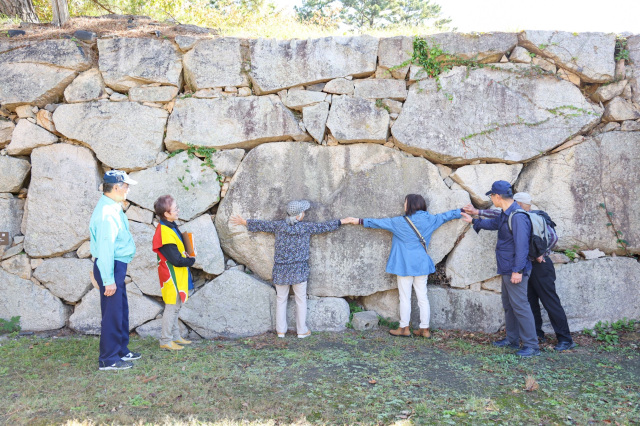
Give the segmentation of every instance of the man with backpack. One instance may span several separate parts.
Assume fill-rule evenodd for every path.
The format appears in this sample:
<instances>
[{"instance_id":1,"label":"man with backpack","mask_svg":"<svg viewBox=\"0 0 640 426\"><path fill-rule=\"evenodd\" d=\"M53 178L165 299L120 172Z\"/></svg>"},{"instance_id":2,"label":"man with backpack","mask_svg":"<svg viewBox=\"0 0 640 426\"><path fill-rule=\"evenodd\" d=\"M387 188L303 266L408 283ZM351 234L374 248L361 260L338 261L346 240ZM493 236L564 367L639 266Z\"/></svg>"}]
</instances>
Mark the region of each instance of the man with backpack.
<instances>
[{"instance_id":1,"label":"man with backpack","mask_svg":"<svg viewBox=\"0 0 640 426\"><path fill-rule=\"evenodd\" d=\"M575 344L572 339L569 328L566 315L556 291L555 282L556 276L554 267L549 255L558 240L555 230L555 224L546 212L539 210L531 210L532 198L528 193L520 192L515 194L513 198L525 212L543 217L548 237L544 253L532 260L532 269L528 285L528 299L534 318L537 335L541 342L546 341L542 327L542 320L540 306L540 301L548 314L550 322L555 332L558 342L554 349L560 352L574 348ZM501 213L497 210L477 210L470 205L465 207L465 211L470 214L474 214L487 218L497 218Z\"/></svg>"},{"instance_id":2,"label":"man with backpack","mask_svg":"<svg viewBox=\"0 0 640 426\"><path fill-rule=\"evenodd\" d=\"M528 257L532 228L532 222L527 214L510 215L521 208L513 199L513 194L511 186L507 181L495 181L487 194L494 205L502 210L498 217L489 219L474 218L473 220L463 219L473 225L474 230L478 232L483 229L498 231L498 240L496 246L497 273L502 276L502 290L501 297L505 312L506 338L499 341L493 342L494 346L519 349L521 339L524 347L515 353L521 357L532 357L540 354L534 319L527 297L527 290L532 264Z\"/></svg>"}]
</instances>

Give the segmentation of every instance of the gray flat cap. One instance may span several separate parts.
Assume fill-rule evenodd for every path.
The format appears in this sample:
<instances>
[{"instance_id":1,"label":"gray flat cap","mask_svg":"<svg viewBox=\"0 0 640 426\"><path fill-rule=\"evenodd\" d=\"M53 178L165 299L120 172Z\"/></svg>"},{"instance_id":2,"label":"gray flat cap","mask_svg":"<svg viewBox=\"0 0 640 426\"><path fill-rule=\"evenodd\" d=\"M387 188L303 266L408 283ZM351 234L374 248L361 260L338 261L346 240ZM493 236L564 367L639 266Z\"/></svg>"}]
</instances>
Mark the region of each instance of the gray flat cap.
<instances>
[{"instance_id":1,"label":"gray flat cap","mask_svg":"<svg viewBox=\"0 0 640 426\"><path fill-rule=\"evenodd\" d=\"M301 213L309 209L310 207L310 202L306 200L295 200L288 203L287 209L287 216L297 216Z\"/></svg>"}]
</instances>

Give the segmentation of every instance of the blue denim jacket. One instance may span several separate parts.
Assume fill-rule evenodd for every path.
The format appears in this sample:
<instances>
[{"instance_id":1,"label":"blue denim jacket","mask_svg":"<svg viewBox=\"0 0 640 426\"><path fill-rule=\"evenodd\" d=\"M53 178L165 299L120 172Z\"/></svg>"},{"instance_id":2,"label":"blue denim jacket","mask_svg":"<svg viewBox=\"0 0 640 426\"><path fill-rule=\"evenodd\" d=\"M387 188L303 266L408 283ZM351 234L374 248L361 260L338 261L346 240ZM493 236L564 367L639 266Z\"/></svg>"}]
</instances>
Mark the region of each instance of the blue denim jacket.
<instances>
[{"instance_id":1,"label":"blue denim jacket","mask_svg":"<svg viewBox=\"0 0 640 426\"><path fill-rule=\"evenodd\" d=\"M508 221L508 217L511 212L521 207L514 201L510 207L496 218L475 220L473 227L476 233L483 229L488 230L498 230L498 238L496 246L497 272L502 275L509 275L513 272L530 271L533 266L528 258L529 245L531 230L531 222L529 218L526 214L515 214L512 218L512 224L513 232L509 231Z\"/></svg>"}]
</instances>

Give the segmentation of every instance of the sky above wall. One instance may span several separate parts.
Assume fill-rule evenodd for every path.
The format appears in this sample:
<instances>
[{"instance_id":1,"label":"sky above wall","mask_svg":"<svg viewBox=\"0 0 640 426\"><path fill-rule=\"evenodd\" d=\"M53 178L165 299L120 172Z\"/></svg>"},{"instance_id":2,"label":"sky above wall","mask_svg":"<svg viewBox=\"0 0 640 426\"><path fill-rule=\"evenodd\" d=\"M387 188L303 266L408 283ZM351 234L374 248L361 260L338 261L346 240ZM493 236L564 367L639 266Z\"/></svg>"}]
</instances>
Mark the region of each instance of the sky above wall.
<instances>
[{"instance_id":1,"label":"sky above wall","mask_svg":"<svg viewBox=\"0 0 640 426\"><path fill-rule=\"evenodd\" d=\"M640 34L640 0L618 0L605 2L593 0L473 0L440 0L435 2L441 4L443 15L452 18L452 26L457 28L459 32L518 31L527 29L536 30L560 30L572 32L585 32L589 31L622 33L626 32ZM302 0L273 0L276 5L293 12L293 6L302 4Z\"/></svg>"}]
</instances>

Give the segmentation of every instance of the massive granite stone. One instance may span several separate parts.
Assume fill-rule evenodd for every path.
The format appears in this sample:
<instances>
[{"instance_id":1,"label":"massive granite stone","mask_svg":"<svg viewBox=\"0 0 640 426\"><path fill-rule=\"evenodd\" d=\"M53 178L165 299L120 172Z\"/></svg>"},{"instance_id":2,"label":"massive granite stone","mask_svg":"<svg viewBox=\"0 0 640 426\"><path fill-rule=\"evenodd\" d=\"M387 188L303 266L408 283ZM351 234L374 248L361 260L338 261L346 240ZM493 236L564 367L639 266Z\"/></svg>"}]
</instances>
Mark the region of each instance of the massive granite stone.
<instances>
[{"instance_id":1,"label":"massive granite stone","mask_svg":"<svg viewBox=\"0 0 640 426\"><path fill-rule=\"evenodd\" d=\"M327 125L335 139L342 143L368 142L381 143L386 143L389 130L389 113L383 108L377 107L375 102L361 98L346 96L334 96L328 118Z\"/></svg>"},{"instance_id":2,"label":"massive granite stone","mask_svg":"<svg viewBox=\"0 0 640 426\"><path fill-rule=\"evenodd\" d=\"M465 232L465 233L455 247L449 254L446 261L446 272L447 276L451 281L450 283L451 287L465 288L472 284L488 280L497 275L497 266L495 254L495 250L497 239L497 232L484 230L477 233L471 228Z\"/></svg>"},{"instance_id":3,"label":"massive granite stone","mask_svg":"<svg viewBox=\"0 0 640 426\"><path fill-rule=\"evenodd\" d=\"M86 294L75 308L73 313L69 318L68 325L71 329L84 334L99 335L101 332L101 323L100 296L98 290L94 288ZM150 298L130 290L127 285L127 296L129 308L129 331L153 319L162 312L163 306L162 304Z\"/></svg>"},{"instance_id":4,"label":"massive granite stone","mask_svg":"<svg viewBox=\"0 0 640 426\"><path fill-rule=\"evenodd\" d=\"M615 33L596 33L592 32L576 33L557 31L533 31L527 30L519 34L519 45L541 57L551 61L557 66L568 70L576 74L584 81L591 83L601 83L613 80L615 73L614 53L615 49L616 37Z\"/></svg>"},{"instance_id":5,"label":"massive granite stone","mask_svg":"<svg viewBox=\"0 0 640 426\"><path fill-rule=\"evenodd\" d=\"M15 316L19 316L21 329L25 331L40 331L58 329L64 327L69 314L69 309L56 297L47 290L29 281L0 269L0 318L8 320Z\"/></svg>"},{"instance_id":6,"label":"massive granite stone","mask_svg":"<svg viewBox=\"0 0 640 426\"><path fill-rule=\"evenodd\" d=\"M99 99L105 92L105 86L104 81L100 72L97 68L93 68L78 75L68 87L64 91L65 102L70 103L93 101Z\"/></svg>"},{"instance_id":7,"label":"massive granite stone","mask_svg":"<svg viewBox=\"0 0 640 426\"><path fill-rule=\"evenodd\" d=\"M162 149L164 132L168 114L164 109L149 107L133 102L93 102L86 103L62 105L55 110L53 117L57 130L66 137L80 142L92 149L100 161L113 168L129 171L142 169L155 164L157 155Z\"/></svg>"},{"instance_id":8,"label":"massive granite stone","mask_svg":"<svg viewBox=\"0 0 640 426\"><path fill-rule=\"evenodd\" d=\"M25 201L21 199L9 195L8 197L0 197L0 228L4 232L8 232L10 240L21 233L20 229L22 221Z\"/></svg>"},{"instance_id":9,"label":"massive granite stone","mask_svg":"<svg viewBox=\"0 0 640 426\"><path fill-rule=\"evenodd\" d=\"M378 145L368 144L328 147L305 143L283 143L263 144L250 152L242 162L216 215L216 226L224 251L262 278L269 281L273 264L274 238L272 234L247 232L246 228L228 225L228 219L233 214L239 214L248 219L280 220L284 218L286 204L292 199L308 199L313 203L304 220L321 221L351 216L360 217L389 217L401 214L405 194L421 193L427 201L430 213L441 213L464 205L470 201L467 192L450 190L443 182L436 166L421 158L414 158L395 150ZM385 231L345 225L335 232L311 237L309 294L320 296L346 296L366 295L396 287L395 276L384 273L391 242L391 234ZM456 239L464 229L464 222L457 220L444 225L434 233L428 250L434 262L439 262L452 249ZM271 172L264 178L264 164L269 164Z\"/></svg>"},{"instance_id":10,"label":"massive granite stone","mask_svg":"<svg viewBox=\"0 0 640 426\"><path fill-rule=\"evenodd\" d=\"M83 48L77 45L74 41L67 39L53 39L27 43L17 48L5 51L0 53L0 64L14 63L41 64L77 71L84 71L91 67L91 61Z\"/></svg>"},{"instance_id":11,"label":"massive granite stone","mask_svg":"<svg viewBox=\"0 0 640 426\"><path fill-rule=\"evenodd\" d=\"M320 103L326 101L328 96L326 93L317 91L305 90L298 87L281 92L283 93L287 93L280 96L284 105L291 109L302 111L304 107Z\"/></svg>"},{"instance_id":12,"label":"massive granite stone","mask_svg":"<svg viewBox=\"0 0 640 426\"><path fill-rule=\"evenodd\" d=\"M406 36L395 36L397 37L383 38L379 41L378 64L382 69L389 70L388 77L392 77L397 79L404 80L409 69L409 64L402 67L398 66L411 59L413 51L413 38Z\"/></svg>"},{"instance_id":13,"label":"massive granite stone","mask_svg":"<svg viewBox=\"0 0 640 426\"><path fill-rule=\"evenodd\" d=\"M315 105L304 107L302 111L303 113L303 122L307 130L316 142L320 143L324 138L326 131L326 125L329 114L329 109L330 107L328 102L322 102Z\"/></svg>"},{"instance_id":14,"label":"massive granite stone","mask_svg":"<svg viewBox=\"0 0 640 426\"><path fill-rule=\"evenodd\" d=\"M199 146L221 148L251 148L264 142L288 140L305 136L292 112L287 109L277 97L264 97L250 96L218 99L178 99L169 118L165 143L168 150L186 149L188 143Z\"/></svg>"},{"instance_id":15,"label":"massive granite stone","mask_svg":"<svg viewBox=\"0 0 640 426\"><path fill-rule=\"evenodd\" d=\"M315 298L307 300L307 311L306 324L309 330L314 331L328 331L335 332L344 331L349 320L350 313L349 304L343 298L325 297ZM287 324L289 330L296 330L296 305L294 297L290 297L287 304Z\"/></svg>"},{"instance_id":16,"label":"massive granite stone","mask_svg":"<svg viewBox=\"0 0 640 426\"><path fill-rule=\"evenodd\" d=\"M640 159L640 132L618 132L614 131L587 138L584 142L552 155L540 158L527 165L515 186L516 190L530 193L540 209L546 211L556 223L559 239L557 250L571 249L575 244L581 249L599 249L609 253L618 249L613 229L606 223L614 223L617 230L623 233L622 238L628 241L631 252L640 254L640 170L638 166ZM599 206L602 202L606 206L606 210ZM609 221L607 211L613 215Z\"/></svg>"},{"instance_id":17,"label":"massive granite stone","mask_svg":"<svg viewBox=\"0 0 640 426\"><path fill-rule=\"evenodd\" d=\"M88 224L94 207L101 195L98 189L102 182L101 175L95 158L88 148L63 143L33 149L31 156L32 168L25 215L25 251L32 257L53 257L78 248L88 237Z\"/></svg>"},{"instance_id":18,"label":"massive granite stone","mask_svg":"<svg viewBox=\"0 0 640 426\"><path fill-rule=\"evenodd\" d=\"M404 80L386 79L366 79L362 80L356 80L354 83L355 87L354 96L369 99L380 99L387 98L400 101L405 101L407 94L406 83Z\"/></svg>"},{"instance_id":19,"label":"massive granite stone","mask_svg":"<svg viewBox=\"0 0 640 426\"><path fill-rule=\"evenodd\" d=\"M227 37L225 38L205 39L197 42L194 48L185 54L183 59L185 80L193 91L209 88L231 86L243 87L249 85L249 79L243 68L240 39Z\"/></svg>"},{"instance_id":20,"label":"massive granite stone","mask_svg":"<svg viewBox=\"0 0 640 426\"><path fill-rule=\"evenodd\" d=\"M571 331L578 332L585 328L592 328L599 321L608 321L612 323L625 317L631 319L640 317L640 306L637 302L638 282L637 278L640 273L640 265L636 259L623 257L612 258L608 257L593 260L556 266L556 289L565 311Z\"/></svg>"},{"instance_id":21,"label":"massive granite stone","mask_svg":"<svg viewBox=\"0 0 640 426\"><path fill-rule=\"evenodd\" d=\"M55 258L51 259L45 259L43 263L34 270L34 277L52 292L51 293L67 302L74 303L79 301L92 287L90 275L93 268L93 262L89 259L61 258Z\"/></svg>"},{"instance_id":22,"label":"massive granite stone","mask_svg":"<svg viewBox=\"0 0 640 426\"><path fill-rule=\"evenodd\" d=\"M52 144L58 141L58 137L45 129L25 119L20 119L13 132L11 142L7 147L7 153L14 156L21 155L29 155L33 149L38 147Z\"/></svg>"},{"instance_id":23,"label":"massive granite stone","mask_svg":"<svg viewBox=\"0 0 640 426\"><path fill-rule=\"evenodd\" d=\"M158 275L158 265L157 256L152 250L152 241L155 231L155 226L132 221L129 221L130 229L136 245L136 254L127 269L127 273L131 278L135 284L129 285L135 285L145 294L151 296L162 296Z\"/></svg>"},{"instance_id":24,"label":"massive granite stone","mask_svg":"<svg viewBox=\"0 0 640 426\"><path fill-rule=\"evenodd\" d=\"M43 64L33 63L0 63L0 102L6 109L13 110L20 105L29 104L43 107L48 104L57 102L62 96L64 90L73 80L77 73L73 70L58 68Z\"/></svg>"},{"instance_id":25,"label":"massive granite stone","mask_svg":"<svg viewBox=\"0 0 640 426\"><path fill-rule=\"evenodd\" d=\"M513 185L518 177L522 168L522 164L515 164L511 165L503 164L480 164L476 165L469 165L458 168L455 172L450 175L451 179L457 183L469 193L472 201L477 208L489 208L492 204L486 193L491 187L493 182L499 180L504 180Z\"/></svg>"},{"instance_id":26,"label":"massive granite stone","mask_svg":"<svg viewBox=\"0 0 640 426\"><path fill-rule=\"evenodd\" d=\"M149 102L165 104L173 100L179 92L179 88L174 86L140 86L129 89L129 100L136 102Z\"/></svg>"},{"instance_id":27,"label":"massive granite stone","mask_svg":"<svg viewBox=\"0 0 640 426\"><path fill-rule=\"evenodd\" d=\"M274 93L280 90L301 85L308 85L350 75L356 77L366 76L374 73L376 68L378 45L378 39L367 35L350 37L329 37L317 39L299 40L291 40L257 39L251 43L251 70L250 75L254 88L259 94Z\"/></svg>"},{"instance_id":28,"label":"massive granite stone","mask_svg":"<svg viewBox=\"0 0 640 426\"><path fill-rule=\"evenodd\" d=\"M99 54L99 67L105 82L108 87L120 92L128 92L129 88L151 83L159 83L166 85L181 86L182 58L176 47L171 41L152 38L114 38L110 39L99 39L97 43Z\"/></svg>"},{"instance_id":29,"label":"massive granite stone","mask_svg":"<svg viewBox=\"0 0 640 426\"><path fill-rule=\"evenodd\" d=\"M0 156L0 193L18 193L20 190L30 170L31 166L29 162L25 159L8 156Z\"/></svg>"},{"instance_id":30,"label":"massive granite stone","mask_svg":"<svg viewBox=\"0 0 640 426\"><path fill-rule=\"evenodd\" d=\"M473 60L483 63L498 62L505 54L513 49L518 44L518 37L516 33L504 33L500 32L494 33L472 34L467 34L455 32L447 32L430 35L425 37L427 43L431 46L437 45L445 52L459 58Z\"/></svg>"},{"instance_id":31,"label":"massive granite stone","mask_svg":"<svg viewBox=\"0 0 640 426\"><path fill-rule=\"evenodd\" d=\"M136 328L136 332L140 337L144 338L149 337L157 339L161 339L162 329L162 319L155 319L141 325ZM182 321L178 321L180 332L181 337L186 338L188 334L188 330Z\"/></svg>"},{"instance_id":32,"label":"massive granite stone","mask_svg":"<svg viewBox=\"0 0 640 426\"><path fill-rule=\"evenodd\" d=\"M179 318L201 336L207 339L222 337L237 338L258 335L272 330L275 322L275 290L270 286L253 278L249 275L239 271L229 270L214 280L206 284L189 299L180 310Z\"/></svg>"},{"instance_id":33,"label":"massive granite stone","mask_svg":"<svg viewBox=\"0 0 640 426\"><path fill-rule=\"evenodd\" d=\"M153 203L162 195L170 194L175 198L180 211L180 219L188 221L203 213L219 201L220 187L217 174L212 168L205 166L203 161L196 157L190 158L188 152L183 152L149 169L131 173L132 178L139 183L130 190L128 197L131 201L153 212Z\"/></svg>"},{"instance_id":34,"label":"massive granite stone","mask_svg":"<svg viewBox=\"0 0 640 426\"><path fill-rule=\"evenodd\" d=\"M211 160L215 167L217 173L221 175L229 178L234 175L242 160L245 154L244 149L229 149L225 150L217 151L211 155Z\"/></svg>"},{"instance_id":35,"label":"massive granite stone","mask_svg":"<svg viewBox=\"0 0 640 426\"><path fill-rule=\"evenodd\" d=\"M225 269L224 256L220 244L216 229L210 215L205 214L197 218L180 226L181 232L189 232L193 234L196 247L196 261L193 267L204 271L209 274L221 275Z\"/></svg>"},{"instance_id":36,"label":"massive granite stone","mask_svg":"<svg viewBox=\"0 0 640 426\"><path fill-rule=\"evenodd\" d=\"M402 111L391 130L398 146L407 151L439 162L455 164L466 164L476 159L484 159L509 163L526 161L551 149L598 122L602 109L589 103L575 85L546 76L525 76L534 71L530 67L510 64L504 64L503 70L485 69L468 70L464 67L458 67L440 76L441 90L437 89L437 82L433 79L424 80L412 85ZM518 141L517 147L513 143L514 139Z\"/></svg>"}]
</instances>

